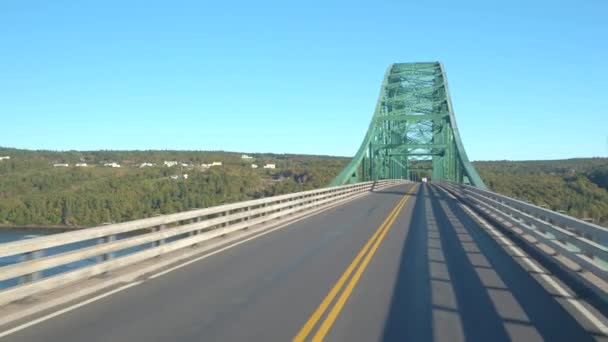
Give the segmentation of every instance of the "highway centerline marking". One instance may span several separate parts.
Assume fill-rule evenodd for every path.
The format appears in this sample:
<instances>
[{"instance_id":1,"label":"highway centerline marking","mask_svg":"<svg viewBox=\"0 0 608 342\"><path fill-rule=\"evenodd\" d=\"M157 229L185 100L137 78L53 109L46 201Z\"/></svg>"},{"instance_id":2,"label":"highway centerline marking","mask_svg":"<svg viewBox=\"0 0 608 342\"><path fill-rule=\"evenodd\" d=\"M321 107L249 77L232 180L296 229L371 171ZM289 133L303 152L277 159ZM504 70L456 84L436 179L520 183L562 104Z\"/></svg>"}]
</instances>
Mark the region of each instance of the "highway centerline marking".
<instances>
[{"instance_id":1,"label":"highway centerline marking","mask_svg":"<svg viewBox=\"0 0 608 342\"><path fill-rule=\"evenodd\" d=\"M363 272L371 260L375 252L400 212L416 189L416 184L404 196L392 210L359 252L333 287L298 333L292 341L297 342L304 341L311 332L321 317L326 311L336 296L341 290L355 268L359 266L355 274L321 326L319 330L314 336L313 341L322 340L339 314ZM363 262L359 264L362 258Z\"/></svg>"},{"instance_id":2,"label":"highway centerline marking","mask_svg":"<svg viewBox=\"0 0 608 342\"><path fill-rule=\"evenodd\" d=\"M200 256L163 271L151 275L148 279L152 279L161 276L170 272L187 266L198 261L202 260L224 251L273 232L290 226L295 223L329 210L333 209L365 196L370 193L365 193L348 198L339 202L320 209L316 209L306 214L291 221L286 222L274 227L255 233L251 236L236 241L218 249L204 254ZM0 339L6 336L61 315L102 299L116 293L144 283L146 281L135 281L106 292L100 294L44 316L37 318L4 331L0 332Z\"/></svg>"},{"instance_id":3,"label":"highway centerline marking","mask_svg":"<svg viewBox=\"0 0 608 342\"><path fill-rule=\"evenodd\" d=\"M384 228L389 219L396 211L400 205L404 201L407 196L406 194L391 211L387 217L366 243L345 271L331 290L308 320L300 331L293 340L295 342L303 341L329 306L348 278L358 263L365 255L375 239L381 232Z\"/></svg>"}]
</instances>

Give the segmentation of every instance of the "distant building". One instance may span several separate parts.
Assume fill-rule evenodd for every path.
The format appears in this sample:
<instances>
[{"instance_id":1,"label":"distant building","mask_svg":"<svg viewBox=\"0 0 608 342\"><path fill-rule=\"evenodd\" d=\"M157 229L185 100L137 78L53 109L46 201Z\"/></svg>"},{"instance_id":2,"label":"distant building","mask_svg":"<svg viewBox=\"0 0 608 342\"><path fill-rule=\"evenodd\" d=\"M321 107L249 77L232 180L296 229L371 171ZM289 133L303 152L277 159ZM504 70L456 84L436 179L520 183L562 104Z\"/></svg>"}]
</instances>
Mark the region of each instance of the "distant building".
<instances>
[{"instance_id":1,"label":"distant building","mask_svg":"<svg viewBox=\"0 0 608 342\"><path fill-rule=\"evenodd\" d=\"M181 163L180 165L183 167L189 167L190 165L186 163Z\"/></svg>"},{"instance_id":2,"label":"distant building","mask_svg":"<svg viewBox=\"0 0 608 342\"><path fill-rule=\"evenodd\" d=\"M201 166L202 168L206 169L210 167L210 164L208 164L202 163Z\"/></svg>"},{"instance_id":3,"label":"distant building","mask_svg":"<svg viewBox=\"0 0 608 342\"><path fill-rule=\"evenodd\" d=\"M245 159L253 159L253 157L245 154L244 154L240 156L242 157L240 158Z\"/></svg>"},{"instance_id":4,"label":"distant building","mask_svg":"<svg viewBox=\"0 0 608 342\"><path fill-rule=\"evenodd\" d=\"M251 168L253 169L257 169L258 167L258 165L256 164L251 164Z\"/></svg>"},{"instance_id":5,"label":"distant building","mask_svg":"<svg viewBox=\"0 0 608 342\"><path fill-rule=\"evenodd\" d=\"M175 180L182 179L186 180L189 177L188 174L184 174L182 175L174 175L170 176L170 178Z\"/></svg>"},{"instance_id":6,"label":"distant building","mask_svg":"<svg viewBox=\"0 0 608 342\"><path fill-rule=\"evenodd\" d=\"M222 162L217 162L215 161L211 163L210 166L222 166Z\"/></svg>"},{"instance_id":7,"label":"distant building","mask_svg":"<svg viewBox=\"0 0 608 342\"><path fill-rule=\"evenodd\" d=\"M169 177L172 179L178 180L177 179L180 177L178 175L173 175Z\"/></svg>"},{"instance_id":8,"label":"distant building","mask_svg":"<svg viewBox=\"0 0 608 342\"><path fill-rule=\"evenodd\" d=\"M182 177L184 179L188 179L188 174L183 174Z\"/></svg>"},{"instance_id":9,"label":"distant building","mask_svg":"<svg viewBox=\"0 0 608 342\"><path fill-rule=\"evenodd\" d=\"M143 163L138 166L141 168L146 167L150 167L155 166L155 164L146 162Z\"/></svg>"},{"instance_id":10,"label":"distant building","mask_svg":"<svg viewBox=\"0 0 608 342\"><path fill-rule=\"evenodd\" d=\"M78 167L86 167L88 166L87 163L81 162L80 163L76 163L75 166Z\"/></svg>"},{"instance_id":11,"label":"distant building","mask_svg":"<svg viewBox=\"0 0 608 342\"><path fill-rule=\"evenodd\" d=\"M57 163L52 165L55 167L69 167L69 164L65 163Z\"/></svg>"},{"instance_id":12,"label":"distant building","mask_svg":"<svg viewBox=\"0 0 608 342\"><path fill-rule=\"evenodd\" d=\"M120 164L116 163L117 162L113 162L109 163L105 163L104 166L109 167L115 168L119 168L121 167Z\"/></svg>"},{"instance_id":13,"label":"distant building","mask_svg":"<svg viewBox=\"0 0 608 342\"><path fill-rule=\"evenodd\" d=\"M9 160L10 158L10 156L2 156L1 158L0 156L0 160Z\"/></svg>"},{"instance_id":14,"label":"distant building","mask_svg":"<svg viewBox=\"0 0 608 342\"><path fill-rule=\"evenodd\" d=\"M275 169L276 167L276 165L274 164L268 163L262 167L265 169Z\"/></svg>"},{"instance_id":15,"label":"distant building","mask_svg":"<svg viewBox=\"0 0 608 342\"><path fill-rule=\"evenodd\" d=\"M178 165L178 162L176 161L164 161L164 165L168 167L170 167Z\"/></svg>"}]
</instances>

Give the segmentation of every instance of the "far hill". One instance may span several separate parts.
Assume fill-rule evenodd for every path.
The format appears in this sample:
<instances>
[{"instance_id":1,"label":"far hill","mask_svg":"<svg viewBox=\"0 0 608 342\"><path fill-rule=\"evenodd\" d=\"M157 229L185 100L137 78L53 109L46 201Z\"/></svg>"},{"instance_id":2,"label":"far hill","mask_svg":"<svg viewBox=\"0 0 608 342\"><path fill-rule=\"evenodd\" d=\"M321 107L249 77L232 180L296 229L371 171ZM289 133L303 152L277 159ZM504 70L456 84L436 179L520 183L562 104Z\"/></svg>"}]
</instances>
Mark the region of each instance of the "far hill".
<instances>
[{"instance_id":1,"label":"far hill","mask_svg":"<svg viewBox=\"0 0 608 342\"><path fill-rule=\"evenodd\" d=\"M349 162L350 158L325 156L260 153L249 154L219 151L37 151L7 148L0 148L0 226L43 226L82 227L93 226L108 222L118 222L250 199L323 187ZM608 225L608 157L545 161L482 161L473 163L489 188L500 193L550 207L580 218L592 218L601 224ZM263 168L273 164L274 168Z\"/></svg>"},{"instance_id":2,"label":"far hill","mask_svg":"<svg viewBox=\"0 0 608 342\"><path fill-rule=\"evenodd\" d=\"M118 222L239 201L323 187L345 166L349 158L321 156L261 153L250 154L216 151L36 151L0 148L0 158L9 155L10 159L0 160L0 225L11 226L91 226L109 222Z\"/></svg>"},{"instance_id":3,"label":"far hill","mask_svg":"<svg viewBox=\"0 0 608 342\"><path fill-rule=\"evenodd\" d=\"M528 201L540 205L545 205L556 211L564 211L570 215L580 218L592 218L595 222L608 226L608 158L578 158L574 159L538 161L479 161L473 163L488 187L492 190L505 195Z\"/></svg>"}]
</instances>

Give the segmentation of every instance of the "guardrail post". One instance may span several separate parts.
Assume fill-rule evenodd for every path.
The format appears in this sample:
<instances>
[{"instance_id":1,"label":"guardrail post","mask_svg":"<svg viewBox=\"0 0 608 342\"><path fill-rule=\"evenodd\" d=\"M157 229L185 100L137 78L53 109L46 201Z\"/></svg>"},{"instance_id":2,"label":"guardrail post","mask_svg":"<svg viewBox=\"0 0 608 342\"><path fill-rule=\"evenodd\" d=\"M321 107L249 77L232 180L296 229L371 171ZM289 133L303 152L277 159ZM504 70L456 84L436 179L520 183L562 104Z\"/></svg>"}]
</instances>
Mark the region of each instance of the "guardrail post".
<instances>
[{"instance_id":1,"label":"guardrail post","mask_svg":"<svg viewBox=\"0 0 608 342\"><path fill-rule=\"evenodd\" d=\"M97 240L97 244L100 244L112 242L116 240L116 235L110 235L108 236L102 237ZM98 259L98 262L101 262L109 260L113 258L114 257L114 253L104 253L106 254L102 254Z\"/></svg>"},{"instance_id":2,"label":"guardrail post","mask_svg":"<svg viewBox=\"0 0 608 342\"><path fill-rule=\"evenodd\" d=\"M191 224L197 222L197 220L198 219L195 218L187 220L187 224ZM196 232L193 230L192 230L188 232L188 237L194 236Z\"/></svg>"},{"instance_id":3,"label":"guardrail post","mask_svg":"<svg viewBox=\"0 0 608 342\"><path fill-rule=\"evenodd\" d=\"M230 210L226 211L225 211L221 213L221 216L226 217L224 216L230 215ZM225 227L229 225L229 221L228 223L227 221L223 223L222 222L221 227Z\"/></svg>"},{"instance_id":4,"label":"guardrail post","mask_svg":"<svg viewBox=\"0 0 608 342\"><path fill-rule=\"evenodd\" d=\"M247 212L248 212L252 210L252 207L251 206L247 206L247 207L243 209ZM248 216L244 217L243 220L244 221L249 221L251 217L249 213Z\"/></svg>"},{"instance_id":5,"label":"guardrail post","mask_svg":"<svg viewBox=\"0 0 608 342\"><path fill-rule=\"evenodd\" d=\"M188 223L195 223L200 221L200 217L196 217L189 220L188 219ZM193 230L188 233L189 238L191 236L197 235L199 234L199 230ZM200 208L191 208L191 210L197 210Z\"/></svg>"},{"instance_id":6,"label":"guardrail post","mask_svg":"<svg viewBox=\"0 0 608 342\"><path fill-rule=\"evenodd\" d=\"M35 281L41 278L41 273L42 272L38 271L33 273L21 276L19 279L19 284L21 284ZM42 250L37 250L39 251L33 251L25 253L22 257L22 261L35 260L33 259L41 258L44 254Z\"/></svg>"},{"instance_id":7,"label":"guardrail post","mask_svg":"<svg viewBox=\"0 0 608 342\"><path fill-rule=\"evenodd\" d=\"M195 219L196 222L200 222L203 221L203 217L200 217L200 216L196 218ZM201 234L202 230L201 229L197 229L195 232L195 235L197 235Z\"/></svg>"},{"instance_id":8,"label":"guardrail post","mask_svg":"<svg viewBox=\"0 0 608 342\"><path fill-rule=\"evenodd\" d=\"M154 242L154 247L157 247L162 245L165 243L165 239L160 239ZM166 224L163 224L156 226L155 229L156 232L159 232L165 229L166 229Z\"/></svg>"}]
</instances>

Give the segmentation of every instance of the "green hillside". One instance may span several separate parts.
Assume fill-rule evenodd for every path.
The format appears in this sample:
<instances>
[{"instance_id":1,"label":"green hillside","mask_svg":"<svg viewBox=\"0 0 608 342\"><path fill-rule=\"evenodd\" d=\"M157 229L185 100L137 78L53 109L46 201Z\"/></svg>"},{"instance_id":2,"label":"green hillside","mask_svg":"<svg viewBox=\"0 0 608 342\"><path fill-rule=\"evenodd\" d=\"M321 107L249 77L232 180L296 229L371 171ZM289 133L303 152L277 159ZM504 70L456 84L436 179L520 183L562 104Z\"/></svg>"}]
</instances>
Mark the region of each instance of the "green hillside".
<instances>
[{"instance_id":1,"label":"green hillside","mask_svg":"<svg viewBox=\"0 0 608 342\"><path fill-rule=\"evenodd\" d=\"M0 149L0 156L10 156L10 160L0 160L0 224L10 226L14 225L59 226L92 226L107 222L119 222L197 208L322 187L348 163L348 158L317 156L262 154L251 154L252 159L241 159L241 153L192 151L118 151L64 152ZM187 166L164 166L164 161L176 161ZM212 162L222 162L222 166L201 167ZM276 169L262 169L266 163L276 164ZM113 161L122 167L114 168L103 165ZM86 163L87 167L76 167L75 163ZM143 163L150 163L156 166L139 167ZM251 164L259 165L258 169L252 169ZM69 167L53 166L66 163Z\"/></svg>"},{"instance_id":2,"label":"green hillside","mask_svg":"<svg viewBox=\"0 0 608 342\"><path fill-rule=\"evenodd\" d=\"M577 159L542 161L482 161L473 163L487 186L492 190L505 195L547 206L554 210L562 210L572 216L580 218L592 218L597 223L608 226L608 158Z\"/></svg>"},{"instance_id":3,"label":"green hillside","mask_svg":"<svg viewBox=\"0 0 608 342\"><path fill-rule=\"evenodd\" d=\"M242 159L242 153L214 151L36 151L0 148L0 157L10 155L10 159L0 160L0 226L93 226L108 222L118 222L250 199L323 187L345 166L349 158L325 156L262 154L250 154L251 159ZM503 194L560 210L579 218L592 218L599 223L608 225L608 158L591 158L548 161L488 161L474 162L475 166L489 188ZM263 169L264 164L274 163L277 169ZM175 161L179 164L168 168L164 161ZM121 165L120 169L103 165L113 162ZM221 162L221 166L204 167L200 165ZM87 167L76 167L76 163L86 163ZM155 166L140 167L144 162ZM53 164L70 164L66 168ZM259 165L257 169L252 169L251 164Z\"/></svg>"}]
</instances>

